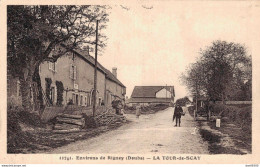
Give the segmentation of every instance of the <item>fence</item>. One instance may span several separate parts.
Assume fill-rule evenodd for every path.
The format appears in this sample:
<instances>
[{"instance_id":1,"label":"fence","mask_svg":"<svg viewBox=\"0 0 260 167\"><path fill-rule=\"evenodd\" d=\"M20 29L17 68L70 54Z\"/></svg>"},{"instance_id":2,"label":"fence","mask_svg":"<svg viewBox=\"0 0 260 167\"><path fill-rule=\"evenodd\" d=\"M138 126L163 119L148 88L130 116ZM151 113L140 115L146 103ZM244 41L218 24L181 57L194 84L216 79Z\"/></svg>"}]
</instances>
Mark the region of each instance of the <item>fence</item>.
<instances>
[{"instance_id":1,"label":"fence","mask_svg":"<svg viewBox=\"0 0 260 167\"><path fill-rule=\"evenodd\" d=\"M246 104L252 104L252 101L225 101L225 104L229 105L233 105ZM222 104L222 101L216 101L216 104Z\"/></svg>"}]
</instances>

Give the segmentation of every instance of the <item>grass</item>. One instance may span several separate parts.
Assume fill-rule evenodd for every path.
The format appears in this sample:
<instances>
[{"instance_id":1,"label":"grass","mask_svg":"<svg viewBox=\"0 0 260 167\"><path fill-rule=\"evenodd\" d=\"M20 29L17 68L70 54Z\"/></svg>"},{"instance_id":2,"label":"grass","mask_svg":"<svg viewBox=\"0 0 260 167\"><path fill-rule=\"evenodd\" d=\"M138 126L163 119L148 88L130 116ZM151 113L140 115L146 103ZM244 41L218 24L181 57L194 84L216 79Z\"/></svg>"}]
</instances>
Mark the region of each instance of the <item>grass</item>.
<instances>
[{"instance_id":1,"label":"grass","mask_svg":"<svg viewBox=\"0 0 260 167\"><path fill-rule=\"evenodd\" d=\"M58 133L53 133L50 131L35 131L31 133L27 132L23 132L24 137L26 133L26 141L25 138L20 138L19 136L19 142L23 141L23 144L18 145L14 147L10 147L10 144L8 147L8 153L13 153L15 154L20 153L24 154L31 153L37 153L46 152L59 147L64 146L76 141L85 140L98 135L105 132L110 131L110 130L119 128L121 126L113 127L106 126L102 126L96 128L86 129L79 132L71 133L60 134Z\"/></svg>"},{"instance_id":2,"label":"grass","mask_svg":"<svg viewBox=\"0 0 260 167\"><path fill-rule=\"evenodd\" d=\"M246 131L234 124L231 124L227 122L222 122L220 128L216 128L215 123L216 122L210 122L209 125L211 129L213 129L217 130L222 133L225 134L229 135L233 140L237 148L244 149L251 153L252 151L252 136L250 132L251 131Z\"/></svg>"},{"instance_id":3,"label":"grass","mask_svg":"<svg viewBox=\"0 0 260 167\"><path fill-rule=\"evenodd\" d=\"M7 131L7 153L14 154L20 153L24 154L29 153L33 153L46 152L55 148L60 147L79 140L84 140L93 137L110 130L115 129L121 126L122 124L118 126L105 126L95 127L88 125L88 128L82 130L78 132L70 133L58 134L46 129L48 125L41 122L40 117L34 114L28 112L20 111L12 111L8 110ZM91 119L87 121L91 123Z\"/></svg>"},{"instance_id":4,"label":"grass","mask_svg":"<svg viewBox=\"0 0 260 167\"><path fill-rule=\"evenodd\" d=\"M237 150L236 147L226 146L223 145L221 141L222 138L223 137L217 134L212 131L207 130L200 127L200 132L199 130L201 137L202 135L203 140L208 142L209 144L208 151L209 149L210 154L237 154L241 155L245 153L241 152L238 148Z\"/></svg>"},{"instance_id":5,"label":"grass","mask_svg":"<svg viewBox=\"0 0 260 167\"><path fill-rule=\"evenodd\" d=\"M213 114L215 115L219 115L223 118L226 117L221 122L221 127L219 128L216 127L216 121L210 122L199 122L200 128L200 134L204 140L209 143L209 152L212 154L241 154L252 153L252 107L248 105L234 106L219 105L215 105L213 109L214 109ZM232 146L226 145L222 140L226 136L230 137L228 138L235 144ZM189 108L189 113L193 116L193 108Z\"/></svg>"}]
</instances>

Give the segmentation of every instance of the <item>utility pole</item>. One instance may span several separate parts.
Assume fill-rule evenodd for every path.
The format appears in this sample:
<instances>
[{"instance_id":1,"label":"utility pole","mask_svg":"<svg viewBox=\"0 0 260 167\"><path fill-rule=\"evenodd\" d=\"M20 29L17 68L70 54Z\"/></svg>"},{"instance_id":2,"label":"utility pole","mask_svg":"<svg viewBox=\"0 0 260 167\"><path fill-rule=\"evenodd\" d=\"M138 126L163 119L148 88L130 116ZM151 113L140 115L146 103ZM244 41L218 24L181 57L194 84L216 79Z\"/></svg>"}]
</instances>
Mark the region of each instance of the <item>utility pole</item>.
<instances>
[{"instance_id":1,"label":"utility pole","mask_svg":"<svg viewBox=\"0 0 260 167\"><path fill-rule=\"evenodd\" d=\"M93 94L94 92L93 97L93 117L95 116L96 108L96 100L97 84L97 52L98 46L97 48L98 44L98 19L96 22L96 38L95 53L95 63L94 78L94 90Z\"/></svg>"},{"instance_id":2,"label":"utility pole","mask_svg":"<svg viewBox=\"0 0 260 167\"><path fill-rule=\"evenodd\" d=\"M196 121L196 115L198 108L198 103L197 105L198 101L197 98L198 100L198 91L197 80L196 82L196 107L194 113L194 118Z\"/></svg>"},{"instance_id":3,"label":"utility pole","mask_svg":"<svg viewBox=\"0 0 260 167\"><path fill-rule=\"evenodd\" d=\"M166 92L166 99L165 100L167 104L167 83L165 88Z\"/></svg>"}]
</instances>

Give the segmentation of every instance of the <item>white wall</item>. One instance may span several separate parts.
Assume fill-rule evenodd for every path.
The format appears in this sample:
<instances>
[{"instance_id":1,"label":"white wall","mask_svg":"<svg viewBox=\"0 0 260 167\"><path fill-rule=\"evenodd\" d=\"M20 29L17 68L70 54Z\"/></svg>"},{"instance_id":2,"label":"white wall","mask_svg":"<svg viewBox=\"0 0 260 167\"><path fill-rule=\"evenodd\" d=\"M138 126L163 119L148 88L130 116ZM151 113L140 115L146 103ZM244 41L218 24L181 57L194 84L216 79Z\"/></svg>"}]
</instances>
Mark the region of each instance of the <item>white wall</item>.
<instances>
[{"instance_id":1,"label":"white wall","mask_svg":"<svg viewBox=\"0 0 260 167\"><path fill-rule=\"evenodd\" d=\"M157 92L156 94L156 98L171 98L171 92L166 90L164 87L163 89Z\"/></svg>"}]
</instances>

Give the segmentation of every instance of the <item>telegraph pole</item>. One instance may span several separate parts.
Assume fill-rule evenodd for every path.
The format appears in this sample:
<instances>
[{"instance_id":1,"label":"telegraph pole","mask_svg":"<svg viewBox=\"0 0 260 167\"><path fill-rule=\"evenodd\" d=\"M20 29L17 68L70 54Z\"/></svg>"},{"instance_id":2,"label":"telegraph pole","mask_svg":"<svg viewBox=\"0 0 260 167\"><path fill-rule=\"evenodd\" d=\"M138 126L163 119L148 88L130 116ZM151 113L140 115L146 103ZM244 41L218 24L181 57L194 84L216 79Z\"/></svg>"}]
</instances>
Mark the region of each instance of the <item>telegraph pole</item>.
<instances>
[{"instance_id":1,"label":"telegraph pole","mask_svg":"<svg viewBox=\"0 0 260 167\"><path fill-rule=\"evenodd\" d=\"M166 92L166 99L165 100L167 104L167 83L165 88Z\"/></svg>"},{"instance_id":2,"label":"telegraph pole","mask_svg":"<svg viewBox=\"0 0 260 167\"><path fill-rule=\"evenodd\" d=\"M194 118L196 121L196 115L198 108L198 103L197 105L198 101L197 98L198 100L198 92L197 79L196 81L196 107L194 111Z\"/></svg>"},{"instance_id":3,"label":"telegraph pole","mask_svg":"<svg viewBox=\"0 0 260 167\"><path fill-rule=\"evenodd\" d=\"M97 50L98 46L97 48L98 44L98 19L96 22L96 38L95 53L95 63L94 78L94 90L93 94L94 92L93 97L93 117L95 116L96 108L96 100L97 84Z\"/></svg>"}]
</instances>

